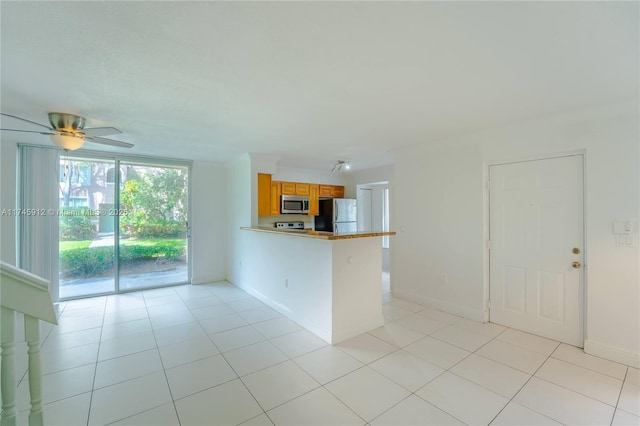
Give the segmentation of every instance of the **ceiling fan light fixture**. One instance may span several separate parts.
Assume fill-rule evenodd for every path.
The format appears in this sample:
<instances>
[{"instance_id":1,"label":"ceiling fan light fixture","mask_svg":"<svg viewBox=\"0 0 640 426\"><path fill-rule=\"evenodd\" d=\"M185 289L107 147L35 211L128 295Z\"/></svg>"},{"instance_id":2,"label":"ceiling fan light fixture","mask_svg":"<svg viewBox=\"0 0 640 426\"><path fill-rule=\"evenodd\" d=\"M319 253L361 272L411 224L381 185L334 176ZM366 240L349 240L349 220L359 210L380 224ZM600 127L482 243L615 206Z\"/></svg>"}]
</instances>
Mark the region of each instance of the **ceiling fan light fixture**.
<instances>
[{"instance_id":1,"label":"ceiling fan light fixture","mask_svg":"<svg viewBox=\"0 0 640 426\"><path fill-rule=\"evenodd\" d=\"M77 150L83 146L84 142L84 137L71 134L57 133L49 136L54 143L67 151Z\"/></svg>"},{"instance_id":2,"label":"ceiling fan light fixture","mask_svg":"<svg viewBox=\"0 0 640 426\"><path fill-rule=\"evenodd\" d=\"M343 168L346 170L350 170L350 162L345 160L338 160L334 165L331 171L332 172L340 172Z\"/></svg>"}]
</instances>

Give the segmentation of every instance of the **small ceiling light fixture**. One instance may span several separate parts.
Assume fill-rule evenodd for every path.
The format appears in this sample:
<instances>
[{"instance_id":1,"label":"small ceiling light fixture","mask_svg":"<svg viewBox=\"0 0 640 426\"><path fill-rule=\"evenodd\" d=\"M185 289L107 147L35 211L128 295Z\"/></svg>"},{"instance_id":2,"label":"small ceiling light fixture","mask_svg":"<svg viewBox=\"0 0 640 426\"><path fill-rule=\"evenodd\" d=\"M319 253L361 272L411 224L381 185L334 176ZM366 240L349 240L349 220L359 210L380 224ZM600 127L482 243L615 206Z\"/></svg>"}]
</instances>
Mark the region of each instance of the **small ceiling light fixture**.
<instances>
[{"instance_id":1,"label":"small ceiling light fixture","mask_svg":"<svg viewBox=\"0 0 640 426\"><path fill-rule=\"evenodd\" d=\"M83 146L84 142L84 137L78 134L63 132L58 133L50 135L51 140L57 145L67 151L77 150Z\"/></svg>"},{"instance_id":2,"label":"small ceiling light fixture","mask_svg":"<svg viewBox=\"0 0 640 426\"><path fill-rule=\"evenodd\" d=\"M342 160L338 160L334 165L331 171L332 172L340 172L343 168L346 170L350 170L350 162L348 161Z\"/></svg>"}]
</instances>

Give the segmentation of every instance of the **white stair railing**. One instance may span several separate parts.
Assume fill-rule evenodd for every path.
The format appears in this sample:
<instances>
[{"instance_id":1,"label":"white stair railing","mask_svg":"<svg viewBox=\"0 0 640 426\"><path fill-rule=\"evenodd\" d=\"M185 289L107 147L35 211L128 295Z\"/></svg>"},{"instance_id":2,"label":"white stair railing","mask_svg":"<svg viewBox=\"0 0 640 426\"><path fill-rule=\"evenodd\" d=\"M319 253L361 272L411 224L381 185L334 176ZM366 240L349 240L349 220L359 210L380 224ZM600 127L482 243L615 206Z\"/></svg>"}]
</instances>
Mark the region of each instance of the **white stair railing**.
<instances>
[{"instance_id":1,"label":"white stair railing","mask_svg":"<svg viewBox=\"0 0 640 426\"><path fill-rule=\"evenodd\" d=\"M43 426L43 409L42 405L39 321L43 320L57 325L57 321L48 287L50 282L42 278L4 262L0 262L0 320L1 374L0 383L2 395L2 405L1 426L15 426L17 414L15 398L16 392L15 338L15 325L16 311L24 314L25 328L25 338L28 348L28 376L31 407L29 417L29 426Z\"/></svg>"}]
</instances>

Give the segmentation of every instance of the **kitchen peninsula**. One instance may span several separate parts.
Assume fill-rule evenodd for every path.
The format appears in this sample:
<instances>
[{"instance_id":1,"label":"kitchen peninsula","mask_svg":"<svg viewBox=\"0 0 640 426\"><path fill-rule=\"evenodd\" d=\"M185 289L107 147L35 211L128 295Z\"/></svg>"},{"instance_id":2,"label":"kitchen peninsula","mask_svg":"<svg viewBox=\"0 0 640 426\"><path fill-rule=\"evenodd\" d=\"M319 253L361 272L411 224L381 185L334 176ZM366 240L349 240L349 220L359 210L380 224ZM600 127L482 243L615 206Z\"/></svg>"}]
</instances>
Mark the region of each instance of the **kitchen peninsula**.
<instances>
[{"instance_id":1,"label":"kitchen peninsula","mask_svg":"<svg viewBox=\"0 0 640 426\"><path fill-rule=\"evenodd\" d=\"M240 287L329 343L334 344L348 339L383 325L381 280L382 260L381 236L395 235L395 232L359 232L340 234L308 230L291 231L260 227L244 227L248 252L242 258Z\"/></svg>"}]
</instances>

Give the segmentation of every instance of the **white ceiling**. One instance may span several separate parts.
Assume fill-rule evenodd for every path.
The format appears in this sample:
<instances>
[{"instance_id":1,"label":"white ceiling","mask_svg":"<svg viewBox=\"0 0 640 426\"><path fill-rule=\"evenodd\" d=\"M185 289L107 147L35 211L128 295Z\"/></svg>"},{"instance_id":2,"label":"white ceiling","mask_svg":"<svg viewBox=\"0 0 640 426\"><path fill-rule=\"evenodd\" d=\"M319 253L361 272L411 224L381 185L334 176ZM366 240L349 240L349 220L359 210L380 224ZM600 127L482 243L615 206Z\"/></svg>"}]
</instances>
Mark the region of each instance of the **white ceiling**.
<instances>
[{"instance_id":1,"label":"white ceiling","mask_svg":"<svg viewBox=\"0 0 640 426\"><path fill-rule=\"evenodd\" d=\"M136 144L132 150L110 148L114 151L167 157L226 161L244 151L281 156L280 165L329 169L337 159L351 160L355 170L390 163L389 150L402 145L432 142L445 137L523 119L638 97L639 55L639 2L146 2L92 1L69 2L1 2L1 110L47 124L46 111L70 112L87 117L87 127L109 125L125 132L116 138ZM50 143L46 136L2 132L2 140ZM1 127L30 128L5 118Z\"/></svg>"}]
</instances>

